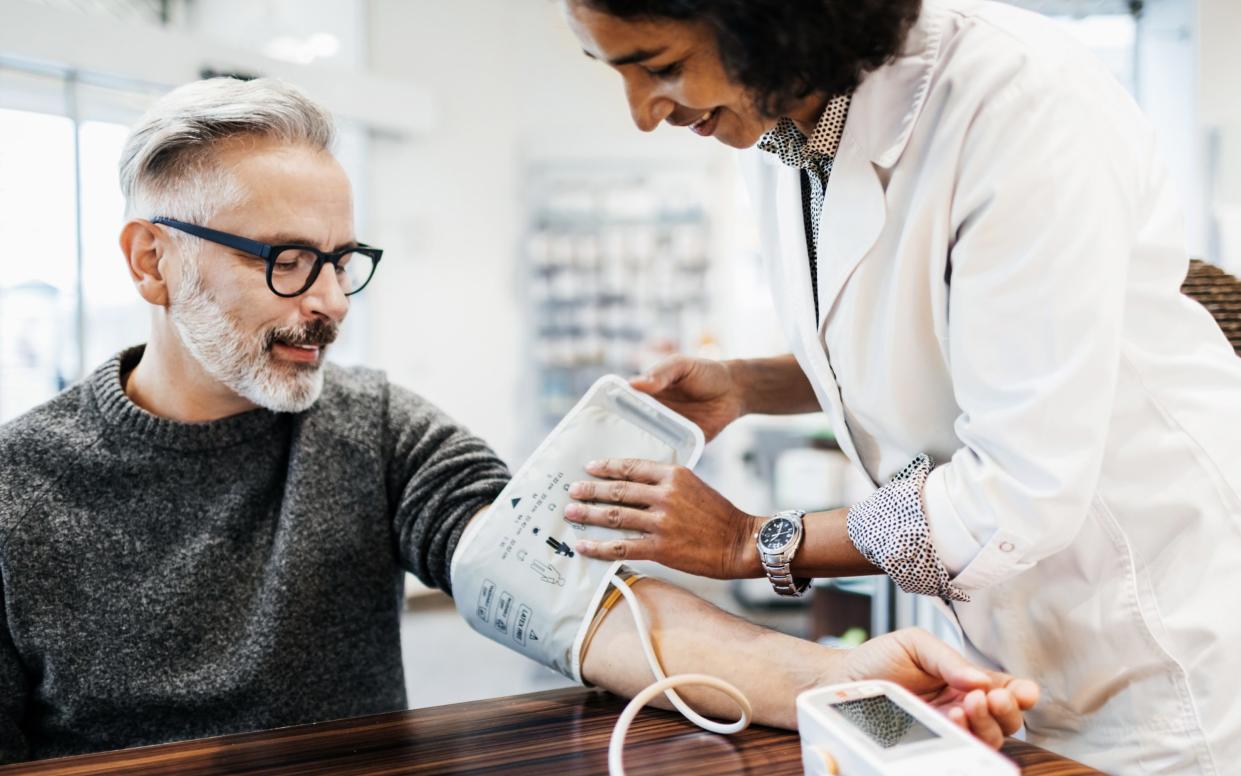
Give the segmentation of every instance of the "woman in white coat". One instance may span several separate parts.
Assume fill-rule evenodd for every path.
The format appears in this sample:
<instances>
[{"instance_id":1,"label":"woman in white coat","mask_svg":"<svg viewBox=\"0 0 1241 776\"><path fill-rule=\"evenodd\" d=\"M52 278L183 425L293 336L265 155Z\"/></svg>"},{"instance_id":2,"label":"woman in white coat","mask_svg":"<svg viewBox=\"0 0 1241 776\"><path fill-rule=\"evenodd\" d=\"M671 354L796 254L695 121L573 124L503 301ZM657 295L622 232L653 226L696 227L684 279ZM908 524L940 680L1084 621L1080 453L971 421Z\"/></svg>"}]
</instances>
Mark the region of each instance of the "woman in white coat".
<instances>
[{"instance_id":1,"label":"woman in white coat","mask_svg":"<svg viewBox=\"0 0 1241 776\"><path fill-rule=\"evenodd\" d=\"M1044 698L1026 718L1030 740L1114 773L1234 773L1241 762L1241 619L1231 608L1241 588L1241 363L1205 309L1178 293L1187 267L1179 209L1149 125L1106 71L1046 19L999 4L961 0L564 0L568 19L587 54L621 73L634 121L644 131L670 123L738 147L791 356L724 363L673 357L633 383L698 422L710 438L741 414L824 411L844 451L880 489L849 509L788 518L803 533L791 556L791 574L800 578L886 572L904 589L932 596L961 628L969 646L1008 672L1040 680ZM691 572L724 578L763 576L755 533L769 518L744 514L688 472L638 461L601 461L587 469L597 480L574 484L567 519L631 529L635 538L578 547L599 558L651 559ZM789 571L787 551L766 563L780 590L802 589L770 569Z\"/></svg>"}]
</instances>

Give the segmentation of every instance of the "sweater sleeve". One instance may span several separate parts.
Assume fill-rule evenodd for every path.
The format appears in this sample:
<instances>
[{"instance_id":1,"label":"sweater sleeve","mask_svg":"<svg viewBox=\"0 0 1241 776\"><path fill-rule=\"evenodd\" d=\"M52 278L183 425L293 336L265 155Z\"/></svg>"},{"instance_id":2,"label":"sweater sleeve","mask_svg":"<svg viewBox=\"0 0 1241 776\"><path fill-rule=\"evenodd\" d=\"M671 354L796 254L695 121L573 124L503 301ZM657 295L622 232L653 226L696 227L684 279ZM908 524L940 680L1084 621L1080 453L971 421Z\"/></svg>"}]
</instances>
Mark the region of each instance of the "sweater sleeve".
<instances>
[{"instance_id":1,"label":"sweater sleeve","mask_svg":"<svg viewBox=\"0 0 1241 776\"><path fill-rule=\"evenodd\" d=\"M393 529L403 566L425 584L451 593L450 566L455 547L470 518L496 498L510 479L507 467L486 444L421 397L395 386L390 386L386 432L389 440L386 484L393 511Z\"/></svg>"},{"instance_id":2,"label":"sweater sleeve","mask_svg":"<svg viewBox=\"0 0 1241 776\"><path fill-rule=\"evenodd\" d=\"M26 760L29 755L27 742L22 727L24 712L29 693L28 680L9 630L5 595L0 585L0 764Z\"/></svg>"}]
</instances>

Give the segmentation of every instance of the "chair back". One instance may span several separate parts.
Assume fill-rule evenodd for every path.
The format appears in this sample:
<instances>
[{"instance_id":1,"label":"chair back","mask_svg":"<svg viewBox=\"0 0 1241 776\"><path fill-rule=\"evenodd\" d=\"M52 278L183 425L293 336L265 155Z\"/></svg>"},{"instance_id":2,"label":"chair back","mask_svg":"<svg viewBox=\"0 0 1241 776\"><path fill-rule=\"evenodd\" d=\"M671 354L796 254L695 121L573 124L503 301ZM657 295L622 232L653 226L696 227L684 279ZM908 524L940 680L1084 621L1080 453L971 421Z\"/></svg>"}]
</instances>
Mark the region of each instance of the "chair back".
<instances>
[{"instance_id":1,"label":"chair back","mask_svg":"<svg viewBox=\"0 0 1241 776\"><path fill-rule=\"evenodd\" d=\"M1217 322L1236 352L1241 357L1241 280L1213 265L1196 259L1191 261L1189 271L1181 289L1183 293L1197 301L1205 307Z\"/></svg>"}]
</instances>

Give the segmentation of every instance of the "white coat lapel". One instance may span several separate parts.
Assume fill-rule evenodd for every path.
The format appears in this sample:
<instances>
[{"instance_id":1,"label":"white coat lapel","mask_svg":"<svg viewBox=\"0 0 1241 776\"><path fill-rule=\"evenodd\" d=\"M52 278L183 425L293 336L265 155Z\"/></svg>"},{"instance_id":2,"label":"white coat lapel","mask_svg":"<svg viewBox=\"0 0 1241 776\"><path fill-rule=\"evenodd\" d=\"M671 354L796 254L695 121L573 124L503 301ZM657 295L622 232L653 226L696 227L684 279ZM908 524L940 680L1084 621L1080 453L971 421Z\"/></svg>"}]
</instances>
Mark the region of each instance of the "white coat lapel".
<instances>
[{"instance_id":1,"label":"white coat lapel","mask_svg":"<svg viewBox=\"0 0 1241 776\"><path fill-rule=\"evenodd\" d=\"M776 170L776 212L780 220L780 260L783 285L785 293L781 303L787 306L787 314L794 325L799 342L804 339L807 331L814 332L817 328L810 285L809 262L803 217L800 170L781 165Z\"/></svg>"},{"instance_id":2,"label":"white coat lapel","mask_svg":"<svg viewBox=\"0 0 1241 776\"><path fill-rule=\"evenodd\" d=\"M842 140L825 195L818 245L819 321L815 321L802 209L800 172L766 153L754 149L745 153L742 166L759 219L764 257L780 318L794 354L809 378L821 405L828 412L840 447L864 474L844 418L841 397L821 334L840 293L857 266L872 251L886 224L886 198L877 169L893 167L901 157L926 99L950 5L937 0L926 0L919 21L910 32L905 52L893 63L883 66L865 78L854 95Z\"/></svg>"},{"instance_id":3,"label":"white coat lapel","mask_svg":"<svg viewBox=\"0 0 1241 776\"><path fill-rule=\"evenodd\" d=\"M814 301L811 295L809 263L802 206L800 170L780 164L775 170L775 211L779 222L777 251L780 286L783 292L778 301L784 308L781 312L794 354L809 378L822 406L828 413L838 445L851 460L858 460L844 418L840 394L822 341L814 312ZM824 314L826 309L820 296L820 314Z\"/></svg>"},{"instance_id":4,"label":"white coat lapel","mask_svg":"<svg viewBox=\"0 0 1241 776\"><path fill-rule=\"evenodd\" d=\"M897 59L866 76L853 95L841 143L827 186L818 242L820 326L827 319L838 296L859 263L870 253L884 228L886 215L885 191L877 167L891 168L902 156L926 100L952 3L927 0L917 23L909 32L903 52Z\"/></svg>"},{"instance_id":5,"label":"white coat lapel","mask_svg":"<svg viewBox=\"0 0 1241 776\"><path fill-rule=\"evenodd\" d=\"M827 319L836 299L853 271L875 244L884 226L886 217L885 193L874 166L860 145L846 131L826 187L818 244L818 291L820 316L819 327Z\"/></svg>"}]
</instances>

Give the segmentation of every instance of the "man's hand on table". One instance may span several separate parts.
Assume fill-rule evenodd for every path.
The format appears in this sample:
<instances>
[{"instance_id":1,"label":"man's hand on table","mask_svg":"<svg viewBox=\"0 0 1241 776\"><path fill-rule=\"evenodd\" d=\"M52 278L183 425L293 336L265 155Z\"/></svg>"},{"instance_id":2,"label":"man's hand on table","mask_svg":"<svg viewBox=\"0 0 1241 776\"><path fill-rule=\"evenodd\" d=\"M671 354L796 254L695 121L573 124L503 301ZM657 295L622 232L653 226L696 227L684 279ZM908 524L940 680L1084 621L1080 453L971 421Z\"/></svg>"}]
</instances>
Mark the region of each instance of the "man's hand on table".
<instances>
[{"instance_id":1,"label":"man's hand on table","mask_svg":"<svg viewBox=\"0 0 1241 776\"><path fill-rule=\"evenodd\" d=\"M895 682L924 698L985 742L998 748L1004 736L1020 728L1023 713L1037 702L1038 689L1035 683L980 669L926 631L911 628L875 638L854 649L839 650L760 627L725 612L682 589L657 579L645 578L630 588L640 601L666 674L704 673L725 679L742 691L752 703L755 723L795 730L797 694L827 684L881 678ZM582 674L586 681L629 698L654 682L624 598L607 613L583 657ZM687 686L677 692L698 712L720 719L736 719L734 702L715 690ZM651 703L667 709L671 707L662 696Z\"/></svg>"},{"instance_id":2,"label":"man's hand on table","mask_svg":"<svg viewBox=\"0 0 1241 776\"><path fill-rule=\"evenodd\" d=\"M1035 705L1039 696L1038 686L1032 681L977 668L949 646L921 629L909 628L872 639L853 649L844 651L843 666L844 678L832 678L833 682L885 679L903 686L943 712L953 721L993 748L1000 748L1005 737L1017 731L1021 726L1024 712Z\"/></svg>"}]
</instances>

